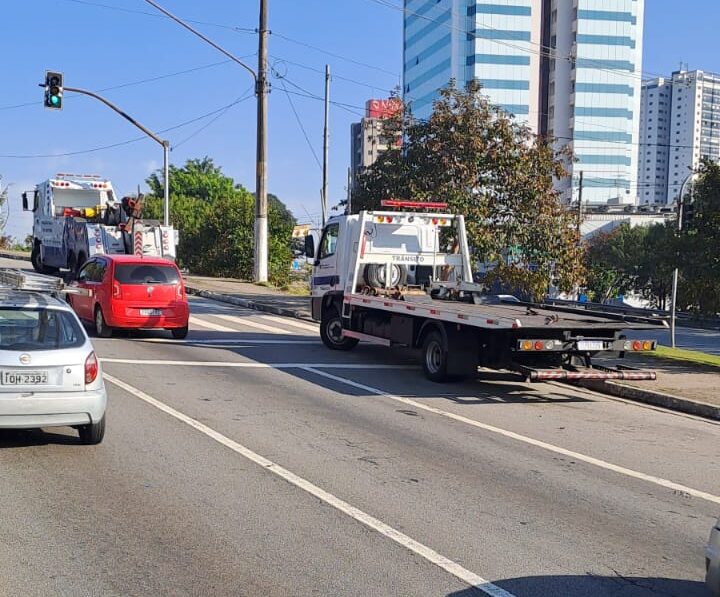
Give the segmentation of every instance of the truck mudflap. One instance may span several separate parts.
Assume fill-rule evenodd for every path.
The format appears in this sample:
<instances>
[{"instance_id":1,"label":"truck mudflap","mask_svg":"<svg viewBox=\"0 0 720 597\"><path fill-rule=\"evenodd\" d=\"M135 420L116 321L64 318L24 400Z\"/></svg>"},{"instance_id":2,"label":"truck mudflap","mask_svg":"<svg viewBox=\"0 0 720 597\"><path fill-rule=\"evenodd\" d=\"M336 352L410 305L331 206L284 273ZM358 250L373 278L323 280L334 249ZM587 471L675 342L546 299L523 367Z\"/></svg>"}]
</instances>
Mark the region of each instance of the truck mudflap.
<instances>
[{"instance_id":1,"label":"truck mudflap","mask_svg":"<svg viewBox=\"0 0 720 597\"><path fill-rule=\"evenodd\" d=\"M567 381L580 380L617 380L640 381L656 381L656 371L638 369L621 365L610 367L595 365L588 367L567 366L559 368L540 369L518 364L514 364L513 369L524 376L527 381L533 382L551 380Z\"/></svg>"}]
</instances>

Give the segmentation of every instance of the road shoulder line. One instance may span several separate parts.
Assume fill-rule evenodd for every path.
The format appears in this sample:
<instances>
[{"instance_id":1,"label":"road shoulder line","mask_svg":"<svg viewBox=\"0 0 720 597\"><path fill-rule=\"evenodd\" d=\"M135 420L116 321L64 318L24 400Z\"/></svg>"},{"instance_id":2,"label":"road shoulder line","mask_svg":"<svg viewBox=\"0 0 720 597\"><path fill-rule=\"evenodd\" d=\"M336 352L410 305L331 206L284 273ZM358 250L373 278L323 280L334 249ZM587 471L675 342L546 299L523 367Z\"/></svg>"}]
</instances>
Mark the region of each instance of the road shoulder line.
<instances>
[{"instance_id":1,"label":"road shoulder line","mask_svg":"<svg viewBox=\"0 0 720 597\"><path fill-rule=\"evenodd\" d=\"M471 571L378 519L370 515L266 458L191 417L154 398L142 391L108 374L103 374L107 381L130 394L193 428L300 489L316 497L325 503L384 536L478 590L493 597L514 597L511 593L493 584Z\"/></svg>"}]
</instances>

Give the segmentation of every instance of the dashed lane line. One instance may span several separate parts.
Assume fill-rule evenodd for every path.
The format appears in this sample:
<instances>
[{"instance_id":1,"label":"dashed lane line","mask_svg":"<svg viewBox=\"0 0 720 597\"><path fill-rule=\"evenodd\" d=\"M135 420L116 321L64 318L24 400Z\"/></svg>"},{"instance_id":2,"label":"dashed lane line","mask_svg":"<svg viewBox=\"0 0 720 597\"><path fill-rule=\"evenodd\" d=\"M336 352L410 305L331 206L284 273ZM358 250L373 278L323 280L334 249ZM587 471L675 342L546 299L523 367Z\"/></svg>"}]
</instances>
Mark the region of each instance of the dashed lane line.
<instances>
[{"instance_id":1,"label":"dashed lane line","mask_svg":"<svg viewBox=\"0 0 720 597\"><path fill-rule=\"evenodd\" d=\"M195 419L154 398L143 391L105 373L105 379L109 382L150 405L204 434L210 438L298 488L316 497L325 503L386 537L483 593L495 597L514 597L511 593L490 582L402 532L348 503L298 475L244 446Z\"/></svg>"},{"instance_id":2,"label":"dashed lane line","mask_svg":"<svg viewBox=\"0 0 720 597\"><path fill-rule=\"evenodd\" d=\"M627 468L590 456L576 452L507 430L487 424L404 397L391 394L370 386L326 372L307 364L304 369L321 377L392 400L429 412L542 449L575 459L597 467L683 493L716 504L720 504L720 496L692 488L673 481Z\"/></svg>"}]
</instances>

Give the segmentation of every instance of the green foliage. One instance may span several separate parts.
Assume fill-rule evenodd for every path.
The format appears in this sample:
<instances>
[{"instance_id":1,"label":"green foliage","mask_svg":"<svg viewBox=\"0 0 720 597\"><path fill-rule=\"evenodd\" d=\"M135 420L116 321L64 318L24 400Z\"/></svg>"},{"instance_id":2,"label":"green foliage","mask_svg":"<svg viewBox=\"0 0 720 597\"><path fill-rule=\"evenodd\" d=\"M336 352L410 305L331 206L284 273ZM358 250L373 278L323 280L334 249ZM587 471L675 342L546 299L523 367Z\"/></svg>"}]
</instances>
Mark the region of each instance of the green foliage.
<instances>
[{"instance_id":1,"label":"green foliage","mask_svg":"<svg viewBox=\"0 0 720 597\"><path fill-rule=\"evenodd\" d=\"M679 309L714 315L720 313L720 164L706 161L701 166L699 179L693 190L692 197L687 197L685 202L692 200L694 209L694 218L682 232L680 242L679 260L680 276Z\"/></svg>"},{"instance_id":2,"label":"green foliage","mask_svg":"<svg viewBox=\"0 0 720 597\"><path fill-rule=\"evenodd\" d=\"M382 152L375 164L360 175L352 197L353 210L378 208L382 199L393 198L448 202L451 211L465 215L469 243L477 260L492 267L489 278L537 298L545 294L551 281L566 291L582 280L582 249L574 217L560 203L553 181L567 176L562 159L569 157L565 152L556 153L549 142L538 138L528 129L488 102L477 83L472 83L463 91L452 83L442 91L429 121L416 120L408 110L388 122L384 132L391 144L388 150ZM518 256L510 261L508 254L511 246ZM402 147L396 142L403 138Z\"/></svg>"},{"instance_id":3,"label":"green foliage","mask_svg":"<svg viewBox=\"0 0 720 597\"><path fill-rule=\"evenodd\" d=\"M672 223L647 227L632 227L625 223L610 233L602 233L595 236L589 241L587 249L587 286L594 301L603 302L611 298L631 292L639 293L654 306L661 309L665 308L671 289L672 272L674 267L677 242Z\"/></svg>"},{"instance_id":4,"label":"green foliage","mask_svg":"<svg viewBox=\"0 0 720 597\"><path fill-rule=\"evenodd\" d=\"M180 231L180 244L178 248L178 262L197 274L248 279L253 277L255 199L253 194L223 174L210 158L188 160L182 168L171 166L170 177L170 210L171 222ZM290 248L292 231L295 221L292 215L278 198L271 195L269 199L269 278L274 284L283 285L288 283L292 256ZM163 183L158 174L154 173L146 180L153 194L146 198L144 217L158 219L162 217Z\"/></svg>"}]
</instances>

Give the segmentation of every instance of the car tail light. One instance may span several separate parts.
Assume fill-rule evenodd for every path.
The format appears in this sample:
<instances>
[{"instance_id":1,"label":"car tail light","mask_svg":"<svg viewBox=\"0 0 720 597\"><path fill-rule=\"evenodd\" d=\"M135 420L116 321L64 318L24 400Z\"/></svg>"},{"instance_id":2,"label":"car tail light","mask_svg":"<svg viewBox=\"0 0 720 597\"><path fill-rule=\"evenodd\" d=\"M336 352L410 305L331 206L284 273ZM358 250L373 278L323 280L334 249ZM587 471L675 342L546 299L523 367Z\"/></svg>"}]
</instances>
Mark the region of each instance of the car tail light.
<instances>
[{"instance_id":1,"label":"car tail light","mask_svg":"<svg viewBox=\"0 0 720 597\"><path fill-rule=\"evenodd\" d=\"M540 351L544 349L544 343L541 341L536 341L534 347L536 351Z\"/></svg>"},{"instance_id":2,"label":"car tail light","mask_svg":"<svg viewBox=\"0 0 720 597\"><path fill-rule=\"evenodd\" d=\"M94 382L97 378L99 370L99 364L94 352L92 352L87 358L85 362L85 383L90 384Z\"/></svg>"},{"instance_id":3,"label":"car tail light","mask_svg":"<svg viewBox=\"0 0 720 597\"><path fill-rule=\"evenodd\" d=\"M648 351L652 350L652 342L645 340L647 341L643 341L643 349L644 351Z\"/></svg>"},{"instance_id":4,"label":"car tail light","mask_svg":"<svg viewBox=\"0 0 720 597\"><path fill-rule=\"evenodd\" d=\"M634 341L632 346L634 351L638 351L642 349L642 343L639 341Z\"/></svg>"},{"instance_id":5,"label":"car tail light","mask_svg":"<svg viewBox=\"0 0 720 597\"><path fill-rule=\"evenodd\" d=\"M176 287L176 298L181 301L184 297L184 288L182 283L178 283Z\"/></svg>"},{"instance_id":6,"label":"car tail light","mask_svg":"<svg viewBox=\"0 0 720 597\"><path fill-rule=\"evenodd\" d=\"M118 299L122 298L122 290L120 285L118 281L113 281L113 290L112 294L113 298L117 298Z\"/></svg>"}]
</instances>

